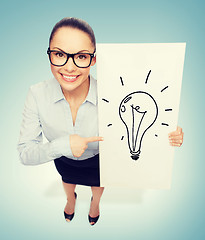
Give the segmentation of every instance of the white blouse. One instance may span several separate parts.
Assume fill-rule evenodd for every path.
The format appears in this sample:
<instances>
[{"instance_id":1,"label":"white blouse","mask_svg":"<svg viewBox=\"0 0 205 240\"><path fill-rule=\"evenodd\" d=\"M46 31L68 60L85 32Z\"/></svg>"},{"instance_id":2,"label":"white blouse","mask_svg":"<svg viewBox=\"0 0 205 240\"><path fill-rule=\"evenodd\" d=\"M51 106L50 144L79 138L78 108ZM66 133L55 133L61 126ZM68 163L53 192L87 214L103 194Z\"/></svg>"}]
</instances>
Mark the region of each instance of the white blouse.
<instances>
[{"instance_id":1,"label":"white blouse","mask_svg":"<svg viewBox=\"0 0 205 240\"><path fill-rule=\"evenodd\" d=\"M81 157L77 158L73 156L70 146L69 139L69 135L73 134L77 134L83 137L87 137L98 136L98 125L97 82L94 78L90 76L90 85L88 94L85 100L79 108L74 127L70 107L64 96L60 85L55 78L41 82L30 87L26 100L23 113L23 117L18 145L18 150L22 163L28 165L35 165L44 163L53 160L62 156L77 160L83 160L94 156L99 153L99 142L88 143L88 147ZM43 140L43 133L48 142L44 143Z\"/></svg>"}]
</instances>

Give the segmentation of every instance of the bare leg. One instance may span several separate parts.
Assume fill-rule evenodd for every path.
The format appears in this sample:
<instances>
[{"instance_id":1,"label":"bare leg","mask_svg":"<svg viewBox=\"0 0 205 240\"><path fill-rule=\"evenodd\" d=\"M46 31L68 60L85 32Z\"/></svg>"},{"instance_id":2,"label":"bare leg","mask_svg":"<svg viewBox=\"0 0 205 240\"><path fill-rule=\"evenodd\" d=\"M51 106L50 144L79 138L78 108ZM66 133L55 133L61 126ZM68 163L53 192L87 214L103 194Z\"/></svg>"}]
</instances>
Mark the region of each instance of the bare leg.
<instances>
[{"instance_id":1,"label":"bare leg","mask_svg":"<svg viewBox=\"0 0 205 240\"><path fill-rule=\"evenodd\" d=\"M74 212L75 208L75 197L74 193L76 185L74 184L69 184L62 181L63 185L67 198L67 203L64 210L67 214L72 214ZM66 220L69 221L69 220L70 219Z\"/></svg>"},{"instance_id":2,"label":"bare leg","mask_svg":"<svg viewBox=\"0 0 205 240\"><path fill-rule=\"evenodd\" d=\"M100 200L104 190L104 187L91 187L93 199L91 202L89 215L94 218L98 216L100 214L99 207ZM90 223L93 224L93 222Z\"/></svg>"}]
</instances>

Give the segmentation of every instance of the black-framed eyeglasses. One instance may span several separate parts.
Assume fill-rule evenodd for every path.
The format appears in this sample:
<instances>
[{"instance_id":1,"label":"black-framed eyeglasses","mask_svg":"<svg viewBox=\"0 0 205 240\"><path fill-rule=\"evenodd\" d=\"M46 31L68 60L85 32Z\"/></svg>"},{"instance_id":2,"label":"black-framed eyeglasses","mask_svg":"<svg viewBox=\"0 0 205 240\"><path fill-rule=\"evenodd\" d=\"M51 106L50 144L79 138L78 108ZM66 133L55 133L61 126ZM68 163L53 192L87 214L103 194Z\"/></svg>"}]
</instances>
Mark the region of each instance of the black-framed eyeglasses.
<instances>
[{"instance_id":1,"label":"black-framed eyeglasses","mask_svg":"<svg viewBox=\"0 0 205 240\"><path fill-rule=\"evenodd\" d=\"M50 50L50 48L48 48L47 53L49 56L50 63L55 66L59 66L59 67L63 66L67 63L69 58L71 57L72 58L75 65L80 68L86 68L90 66L92 60L95 55L95 51L94 53L78 53L70 54L63 51L55 50Z\"/></svg>"}]
</instances>

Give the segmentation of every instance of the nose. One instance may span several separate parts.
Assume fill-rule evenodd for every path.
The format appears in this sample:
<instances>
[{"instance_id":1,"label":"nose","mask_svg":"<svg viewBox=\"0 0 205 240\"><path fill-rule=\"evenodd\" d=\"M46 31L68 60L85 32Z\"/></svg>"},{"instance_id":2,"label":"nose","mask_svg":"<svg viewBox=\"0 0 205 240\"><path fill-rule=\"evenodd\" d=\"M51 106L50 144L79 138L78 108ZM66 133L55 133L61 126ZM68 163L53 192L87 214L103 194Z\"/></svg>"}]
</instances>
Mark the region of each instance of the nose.
<instances>
[{"instance_id":1,"label":"nose","mask_svg":"<svg viewBox=\"0 0 205 240\"><path fill-rule=\"evenodd\" d=\"M69 71L67 72L72 72L76 70L76 66L73 61L72 57L69 57L68 61L67 62L64 66L65 70Z\"/></svg>"}]
</instances>

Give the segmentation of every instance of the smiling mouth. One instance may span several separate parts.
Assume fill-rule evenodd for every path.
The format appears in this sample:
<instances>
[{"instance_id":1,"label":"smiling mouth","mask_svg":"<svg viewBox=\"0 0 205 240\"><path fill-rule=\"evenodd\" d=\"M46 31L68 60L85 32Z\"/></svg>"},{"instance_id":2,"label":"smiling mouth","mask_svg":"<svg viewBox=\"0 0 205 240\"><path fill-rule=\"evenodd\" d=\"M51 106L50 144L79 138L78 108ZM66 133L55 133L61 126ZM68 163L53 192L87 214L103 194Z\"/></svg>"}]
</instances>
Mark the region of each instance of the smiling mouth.
<instances>
[{"instance_id":1,"label":"smiling mouth","mask_svg":"<svg viewBox=\"0 0 205 240\"><path fill-rule=\"evenodd\" d=\"M68 75L70 76L62 74L61 75L64 81L65 80L67 82L72 82L76 81L79 76L80 75Z\"/></svg>"}]
</instances>

